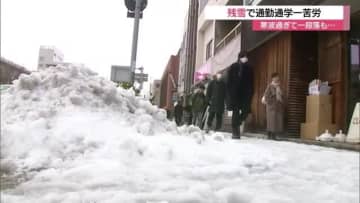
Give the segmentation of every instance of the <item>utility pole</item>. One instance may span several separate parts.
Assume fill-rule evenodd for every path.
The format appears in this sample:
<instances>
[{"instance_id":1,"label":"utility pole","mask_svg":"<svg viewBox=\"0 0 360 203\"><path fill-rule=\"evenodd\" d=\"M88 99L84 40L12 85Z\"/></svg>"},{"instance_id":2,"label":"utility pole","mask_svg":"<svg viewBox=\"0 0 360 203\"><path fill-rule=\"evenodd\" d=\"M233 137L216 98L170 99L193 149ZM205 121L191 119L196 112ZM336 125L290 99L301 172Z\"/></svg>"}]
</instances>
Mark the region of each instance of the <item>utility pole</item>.
<instances>
[{"instance_id":1,"label":"utility pole","mask_svg":"<svg viewBox=\"0 0 360 203\"><path fill-rule=\"evenodd\" d=\"M127 17L130 18L134 18L133 38L132 42L132 46L131 57L130 66L117 66L113 65L111 68L111 80L117 82L123 82L130 83L132 87L133 85L134 87L135 78L136 62L137 50L138 38L139 26L139 22L143 15L143 10L146 8L147 4L147 0L124 0L125 5L127 9Z\"/></svg>"},{"instance_id":2,"label":"utility pole","mask_svg":"<svg viewBox=\"0 0 360 203\"><path fill-rule=\"evenodd\" d=\"M241 41L240 47L240 51L245 50L246 50L246 46L245 37L244 37L246 34L246 29L247 23L245 21L241 21L241 37L240 41ZM243 6L247 6L247 2L246 1L248 0L243 0ZM250 1L250 5L251 5L253 1Z\"/></svg>"},{"instance_id":3,"label":"utility pole","mask_svg":"<svg viewBox=\"0 0 360 203\"><path fill-rule=\"evenodd\" d=\"M142 77L139 81L140 85L140 90L144 89L143 88L143 84L144 80ZM140 70L140 74L143 75L143 71L144 69L145 68L141 67L138 69Z\"/></svg>"},{"instance_id":4,"label":"utility pole","mask_svg":"<svg viewBox=\"0 0 360 203\"><path fill-rule=\"evenodd\" d=\"M143 11L146 7L147 5L147 0L124 0L126 6L128 10L127 15L127 17L132 18L134 18L134 24L133 33L132 46L131 57L130 66L130 70L132 74L132 81L134 84L135 78L136 63L137 53L138 38L139 30L139 24L140 20L142 17Z\"/></svg>"},{"instance_id":5,"label":"utility pole","mask_svg":"<svg viewBox=\"0 0 360 203\"><path fill-rule=\"evenodd\" d=\"M133 75L135 74L136 63L137 51L138 38L139 26L140 16L142 1L144 0L135 0L135 9L134 14L135 12L134 21L133 38L132 43L132 47L131 60L130 64Z\"/></svg>"}]
</instances>

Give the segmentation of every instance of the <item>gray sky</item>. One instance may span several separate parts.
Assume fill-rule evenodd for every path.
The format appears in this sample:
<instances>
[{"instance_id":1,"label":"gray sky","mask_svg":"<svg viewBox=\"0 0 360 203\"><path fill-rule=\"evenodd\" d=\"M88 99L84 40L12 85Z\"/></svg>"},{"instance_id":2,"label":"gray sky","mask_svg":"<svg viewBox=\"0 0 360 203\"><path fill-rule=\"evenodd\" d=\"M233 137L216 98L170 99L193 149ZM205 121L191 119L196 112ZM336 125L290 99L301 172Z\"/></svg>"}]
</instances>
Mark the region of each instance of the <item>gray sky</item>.
<instances>
[{"instance_id":1,"label":"gray sky","mask_svg":"<svg viewBox=\"0 0 360 203\"><path fill-rule=\"evenodd\" d=\"M72 62L83 63L104 77L109 78L111 65L129 65L130 61L133 26L133 19L127 18L124 0L1 0L1 56L26 67L30 70L35 70L37 66L38 52L40 45L54 45L63 52L66 62ZM149 72L152 79L160 78L171 54L176 54L180 47L184 29L184 21L188 5L188 0L148 0L148 6L144 12L144 17L141 21L139 39L137 65L145 67L145 72Z\"/></svg>"}]
</instances>

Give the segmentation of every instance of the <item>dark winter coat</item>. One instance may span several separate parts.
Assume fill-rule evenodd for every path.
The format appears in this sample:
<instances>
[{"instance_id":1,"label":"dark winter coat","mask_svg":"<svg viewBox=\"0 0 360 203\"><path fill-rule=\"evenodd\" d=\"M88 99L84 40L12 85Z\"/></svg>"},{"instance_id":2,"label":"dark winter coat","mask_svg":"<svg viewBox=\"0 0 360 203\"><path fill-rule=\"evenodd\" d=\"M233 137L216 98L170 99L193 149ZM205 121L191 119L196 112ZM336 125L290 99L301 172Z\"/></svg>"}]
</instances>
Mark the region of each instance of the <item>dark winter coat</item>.
<instances>
[{"instance_id":1,"label":"dark winter coat","mask_svg":"<svg viewBox=\"0 0 360 203\"><path fill-rule=\"evenodd\" d=\"M209 110L210 112L223 113L224 111L225 105L225 101L226 91L225 82L222 80L214 80L212 81L211 81L209 85L208 85L206 97L210 107Z\"/></svg>"},{"instance_id":2,"label":"dark winter coat","mask_svg":"<svg viewBox=\"0 0 360 203\"><path fill-rule=\"evenodd\" d=\"M253 93L253 88L254 78L252 69L248 63L235 63L230 66L226 76L226 86L227 96L226 101L228 110L232 110L236 107L238 109L245 106L250 106Z\"/></svg>"},{"instance_id":3,"label":"dark winter coat","mask_svg":"<svg viewBox=\"0 0 360 203\"><path fill-rule=\"evenodd\" d=\"M206 101L205 94L202 92L197 92L199 93L195 93L192 98L192 111L196 113L203 112L206 106Z\"/></svg>"},{"instance_id":4,"label":"dark winter coat","mask_svg":"<svg viewBox=\"0 0 360 203\"><path fill-rule=\"evenodd\" d=\"M175 118L181 119L183 115L183 108L181 104L177 104L174 109Z\"/></svg>"}]
</instances>

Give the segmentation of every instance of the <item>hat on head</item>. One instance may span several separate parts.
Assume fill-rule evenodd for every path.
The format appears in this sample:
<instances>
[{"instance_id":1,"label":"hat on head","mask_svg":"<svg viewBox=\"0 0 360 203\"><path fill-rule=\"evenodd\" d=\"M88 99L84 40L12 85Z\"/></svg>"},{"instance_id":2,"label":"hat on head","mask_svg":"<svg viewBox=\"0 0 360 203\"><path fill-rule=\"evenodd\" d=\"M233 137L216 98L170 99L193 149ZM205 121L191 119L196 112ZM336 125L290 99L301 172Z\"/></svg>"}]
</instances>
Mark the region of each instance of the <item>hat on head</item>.
<instances>
[{"instance_id":1,"label":"hat on head","mask_svg":"<svg viewBox=\"0 0 360 203\"><path fill-rule=\"evenodd\" d=\"M241 51L238 56L238 59L245 57L247 57L247 52L245 51Z\"/></svg>"}]
</instances>

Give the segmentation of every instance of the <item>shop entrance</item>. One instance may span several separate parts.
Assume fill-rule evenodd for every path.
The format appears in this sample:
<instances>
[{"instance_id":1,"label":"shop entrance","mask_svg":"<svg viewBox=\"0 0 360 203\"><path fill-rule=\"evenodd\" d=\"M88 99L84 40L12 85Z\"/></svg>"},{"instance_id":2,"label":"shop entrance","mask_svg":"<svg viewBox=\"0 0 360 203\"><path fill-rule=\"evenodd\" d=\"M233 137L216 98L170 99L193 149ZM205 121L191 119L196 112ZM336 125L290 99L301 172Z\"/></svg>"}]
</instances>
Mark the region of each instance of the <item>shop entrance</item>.
<instances>
[{"instance_id":1,"label":"shop entrance","mask_svg":"<svg viewBox=\"0 0 360 203\"><path fill-rule=\"evenodd\" d=\"M360 57L360 38L356 39L353 39L349 42L351 42L350 47L350 67L349 73L350 71L349 86L349 111L347 121L350 122L351 116L357 102L360 102L360 67L359 63Z\"/></svg>"}]
</instances>

